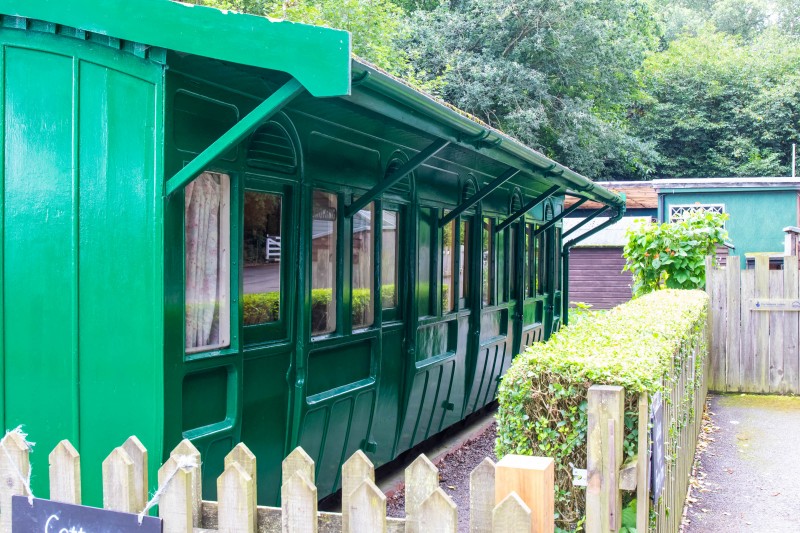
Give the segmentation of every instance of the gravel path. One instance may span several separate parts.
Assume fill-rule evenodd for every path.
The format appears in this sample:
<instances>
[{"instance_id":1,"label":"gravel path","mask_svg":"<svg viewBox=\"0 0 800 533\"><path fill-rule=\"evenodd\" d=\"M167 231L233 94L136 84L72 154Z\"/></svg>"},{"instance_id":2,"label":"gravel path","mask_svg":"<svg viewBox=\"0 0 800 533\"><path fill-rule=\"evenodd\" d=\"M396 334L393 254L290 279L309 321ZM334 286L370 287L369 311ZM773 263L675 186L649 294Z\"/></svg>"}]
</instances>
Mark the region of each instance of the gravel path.
<instances>
[{"instance_id":1,"label":"gravel path","mask_svg":"<svg viewBox=\"0 0 800 533\"><path fill-rule=\"evenodd\" d=\"M469 477L473 469L486 457L496 461L496 456L494 450L496 435L496 424L492 424L482 433L458 448L449 453L435 464L439 470L440 486L453 500L458 508L459 532L469 532ZM397 490L387 502L387 515L393 517L404 517L404 490Z\"/></svg>"},{"instance_id":2,"label":"gravel path","mask_svg":"<svg viewBox=\"0 0 800 533\"><path fill-rule=\"evenodd\" d=\"M792 532L800 531L800 424L800 397L786 397L743 395L710 396L710 410L713 427L711 432L706 432L707 445L696 463L696 474L688 499L683 531L687 533Z\"/></svg>"}]
</instances>

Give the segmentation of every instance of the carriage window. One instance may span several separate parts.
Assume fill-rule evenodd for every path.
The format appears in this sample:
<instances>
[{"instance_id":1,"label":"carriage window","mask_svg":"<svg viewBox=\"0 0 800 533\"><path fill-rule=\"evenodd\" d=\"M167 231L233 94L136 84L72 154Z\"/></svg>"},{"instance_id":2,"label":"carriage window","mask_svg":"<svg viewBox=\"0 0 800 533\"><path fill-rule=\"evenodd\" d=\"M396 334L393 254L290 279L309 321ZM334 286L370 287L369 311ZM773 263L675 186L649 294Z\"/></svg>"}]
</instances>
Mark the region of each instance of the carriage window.
<instances>
[{"instance_id":1,"label":"carriage window","mask_svg":"<svg viewBox=\"0 0 800 533\"><path fill-rule=\"evenodd\" d=\"M496 262L493 269L496 280L497 292L497 301L502 302L507 301L505 288L507 283L506 276L506 269L508 261L508 257L506 249L507 232L505 231L494 233L496 251L495 252Z\"/></svg>"},{"instance_id":2,"label":"carriage window","mask_svg":"<svg viewBox=\"0 0 800 533\"><path fill-rule=\"evenodd\" d=\"M186 352L193 353L227 347L230 343L230 308L229 301L230 279L229 273L230 257L230 181L228 175L204 172L185 187L185 314Z\"/></svg>"},{"instance_id":3,"label":"carriage window","mask_svg":"<svg viewBox=\"0 0 800 533\"><path fill-rule=\"evenodd\" d=\"M561 258L560 254L561 240L561 228L556 228L554 232L554 265L555 287L555 291L560 291L561 287Z\"/></svg>"},{"instance_id":4,"label":"carriage window","mask_svg":"<svg viewBox=\"0 0 800 533\"><path fill-rule=\"evenodd\" d=\"M243 250L243 321L245 326L274 322L280 318L281 269L281 215L282 199L280 195L250 191L245 191L244 198Z\"/></svg>"},{"instance_id":5,"label":"carriage window","mask_svg":"<svg viewBox=\"0 0 800 533\"><path fill-rule=\"evenodd\" d=\"M455 309L454 292L454 282L455 260L456 256L455 251L455 221L451 221L442 229L442 309L443 313L447 313L451 312Z\"/></svg>"},{"instance_id":6,"label":"carriage window","mask_svg":"<svg viewBox=\"0 0 800 533\"><path fill-rule=\"evenodd\" d=\"M548 243L547 232L543 232L536 237L536 270L535 285L536 295L542 295L546 293L545 280L547 265L546 260Z\"/></svg>"},{"instance_id":7,"label":"carriage window","mask_svg":"<svg viewBox=\"0 0 800 533\"><path fill-rule=\"evenodd\" d=\"M392 309L396 307L398 303L398 295L397 279L399 250L398 249L398 231L399 215L398 211L383 210L382 224L381 273L382 293L381 291L382 305L382 309Z\"/></svg>"},{"instance_id":8,"label":"carriage window","mask_svg":"<svg viewBox=\"0 0 800 533\"><path fill-rule=\"evenodd\" d=\"M518 228L516 225L510 228L509 235L509 277L510 299L515 300L518 298L517 291L517 265L518 255L516 247Z\"/></svg>"},{"instance_id":9,"label":"carriage window","mask_svg":"<svg viewBox=\"0 0 800 533\"><path fill-rule=\"evenodd\" d=\"M373 259L374 251L374 202L359 211L352 217L352 245L353 249L352 258L352 328L361 328L373 325L374 309L374 297L373 293L374 279Z\"/></svg>"},{"instance_id":10,"label":"carriage window","mask_svg":"<svg viewBox=\"0 0 800 533\"><path fill-rule=\"evenodd\" d=\"M535 294L535 285L533 268L535 268L535 245L536 241L533 237L533 224L525 224L525 245L524 254L525 258L524 271L524 295L527 297L533 297Z\"/></svg>"},{"instance_id":11,"label":"carriage window","mask_svg":"<svg viewBox=\"0 0 800 533\"><path fill-rule=\"evenodd\" d=\"M459 239L460 250L459 267L459 299L463 301L466 306L469 295L469 270L470 222L469 220L461 220L460 224Z\"/></svg>"},{"instance_id":12,"label":"carriage window","mask_svg":"<svg viewBox=\"0 0 800 533\"><path fill-rule=\"evenodd\" d=\"M483 243L482 254L482 262L483 284L482 299L483 305L489 305L493 303L492 297L494 276L493 241L492 221L488 218L483 219L482 239Z\"/></svg>"},{"instance_id":13,"label":"carriage window","mask_svg":"<svg viewBox=\"0 0 800 533\"><path fill-rule=\"evenodd\" d=\"M325 334L336 330L336 304L337 300L336 289L337 233L338 202L336 194L314 191L313 195L312 216L312 233L311 268L312 288L311 329L312 335Z\"/></svg>"}]
</instances>

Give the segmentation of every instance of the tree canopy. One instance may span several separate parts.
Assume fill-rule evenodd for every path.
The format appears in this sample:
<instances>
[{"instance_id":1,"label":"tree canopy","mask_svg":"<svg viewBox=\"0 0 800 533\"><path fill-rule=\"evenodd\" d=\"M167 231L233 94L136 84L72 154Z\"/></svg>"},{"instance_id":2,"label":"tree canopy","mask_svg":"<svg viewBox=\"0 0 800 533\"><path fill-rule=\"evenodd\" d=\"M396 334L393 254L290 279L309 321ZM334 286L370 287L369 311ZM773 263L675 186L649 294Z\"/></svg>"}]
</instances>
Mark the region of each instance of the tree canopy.
<instances>
[{"instance_id":1,"label":"tree canopy","mask_svg":"<svg viewBox=\"0 0 800 533\"><path fill-rule=\"evenodd\" d=\"M800 53L800 0L196 0L207 5L351 30L356 54L471 113L593 179L648 179L653 177L772 176L789 174L791 144L800 138L798 104Z\"/></svg>"}]
</instances>

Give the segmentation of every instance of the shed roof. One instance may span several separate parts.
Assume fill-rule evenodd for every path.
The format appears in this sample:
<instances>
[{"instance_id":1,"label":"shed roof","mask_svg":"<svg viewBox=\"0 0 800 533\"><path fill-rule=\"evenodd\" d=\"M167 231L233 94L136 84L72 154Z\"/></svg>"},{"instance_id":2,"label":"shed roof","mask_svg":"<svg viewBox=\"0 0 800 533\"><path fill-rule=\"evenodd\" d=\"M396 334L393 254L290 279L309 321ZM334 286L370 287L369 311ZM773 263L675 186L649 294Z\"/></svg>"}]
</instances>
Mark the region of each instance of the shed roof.
<instances>
[{"instance_id":1,"label":"shed roof","mask_svg":"<svg viewBox=\"0 0 800 533\"><path fill-rule=\"evenodd\" d=\"M595 183L615 193L621 193L626 195L626 209L657 209L657 194L651 181L608 181ZM596 202L587 202L580 207L580 209L596 209L602 206ZM564 207L568 207L577 202L576 198L566 198Z\"/></svg>"}]
</instances>

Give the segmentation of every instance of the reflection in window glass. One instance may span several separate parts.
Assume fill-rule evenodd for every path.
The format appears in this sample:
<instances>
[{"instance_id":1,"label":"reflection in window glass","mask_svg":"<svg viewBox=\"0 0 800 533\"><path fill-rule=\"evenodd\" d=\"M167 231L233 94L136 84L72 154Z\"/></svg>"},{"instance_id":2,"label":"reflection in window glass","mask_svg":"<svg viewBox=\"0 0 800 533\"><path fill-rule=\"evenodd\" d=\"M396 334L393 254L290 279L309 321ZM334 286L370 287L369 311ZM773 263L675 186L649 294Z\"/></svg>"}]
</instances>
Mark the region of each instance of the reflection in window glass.
<instances>
[{"instance_id":1,"label":"reflection in window glass","mask_svg":"<svg viewBox=\"0 0 800 533\"><path fill-rule=\"evenodd\" d=\"M230 184L228 175L206 172L201 174L185 187L185 347L187 353L191 353L225 347L230 344L229 265Z\"/></svg>"},{"instance_id":2,"label":"reflection in window glass","mask_svg":"<svg viewBox=\"0 0 800 533\"><path fill-rule=\"evenodd\" d=\"M527 297L532 297L535 293L533 277L533 273L535 253L534 252L535 241L532 236L533 229L531 224L525 224L525 242L524 255L525 259L524 264L524 274L523 278L524 282L524 295Z\"/></svg>"},{"instance_id":3,"label":"reflection in window glass","mask_svg":"<svg viewBox=\"0 0 800 533\"><path fill-rule=\"evenodd\" d=\"M502 302L507 301L505 288L506 286L506 268L508 256L506 254L506 231L496 233L492 230L495 240L494 244L495 248L495 264L493 267L494 274L496 281L497 297L497 301Z\"/></svg>"},{"instance_id":4,"label":"reflection in window glass","mask_svg":"<svg viewBox=\"0 0 800 533\"><path fill-rule=\"evenodd\" d=\"M454 282L455 262L456 257L455 250L455 221L451 221L443 228L442 237L442 309L443 313L451 312L455 309L454 292Z\"/></svg>"},{"instance_id":5,"label":"reflection in window glass","mask_svg":"<svg viewBox=\"0 0 800 533\"><path fill-rule=\"evenodd\" d=\"M482 281L483 285L482 298L483 305L490 305L493 303L492 298L494 274L493 246L493 236L491 219L485 218L483 220L482 239L483 243L482 252Z\"/></svg>"},{"instance_id":6,"label":"reflection in window glass","mask_svg":"<svg viewBox=\"0 0 800 533\"><path fill-rule=\"evenodd\" d=\"M518 298L517 291L517 264L518 256L516 248L518 228L515 225L510 228L509 235L509 279L510 299L515 300Z\"/></svg>"},{"instance_id":7,"label":"reflection in window glass","mask_svg":"<svg viewBox=\"0 0 800 533\"><path fill-rule=\"evenodd\" d=\"M461 220L460 224L459 239L460 247L459 270L459 299L463 301L466 306L469 295L469 261L470 255L469 251L470 243L470 220Z\"/></svg>"},{"instance_id":8,"label":"reflection in window glass","mask_svg":"<svg viewBox=\"0 0 800 533\"><path fill-rule=\"evenodd\" d=\"M359 211L352 217L352 299L352 328L360 328L372 325L374 314L374 299L373 295L374 281L373 256L374 229L374 202Z\"/></svg>"},{"instance_id":9,"label":"reflection in window glass","mask_svg":"<svg viewBox=\"0 0 800 533\"><path fill-rule=\"evenodd\" d=\"M545 285L546 267L546 252L548 245L547 232L543 232L536 237L536 262L537 266L536 273L535 286L537 295L543 295L546 291Z\"/></svg>"},{"instance_id":10,"label":"reflection in window glass","mask_svg":"<svg viewBox=\"0 0 800 533\"><path fill-rule=\"evenodd\" d=\"M397 294L398 289L397 285L398 259L399 255L398 246L398 229L399 215L398 211L383 210L382 227L381 275L382 289L381 296L383 309L391 309L396 307L398 302Z\"/></svg>"},{"instance_id":11,"label":"reflection in window glass","mask_svg":"<svg viewBox=\"0 0 800 533\"><path fill-rule=\"evenodd\" d=\"M311 281L312 289L311 328L312 336L336 331L336 265L338 204L336 194L314 191L313 195L312 214Z\"/></svg>"},{"instance_id":12,"label":"reflection in window glass","mask_svg":"<svg viewBox=\"0 0 800 533\"><path fill-rule=\"evenodd\" d=\"M258 192L246 191L244 197L243 252L243 321L246 326L277 321L280 317L281 265L281 217L282 199L280 195Z\"/></svg>"},{"instance_id":13,"label":"reflection in window glass","mask_svg":"<svg viewBox=\"0 0 800 533\"><path fill-rule=\"evenodd\" d=\"M556 228L554 232L554 246L555 250L554 255L554 266L555 286L555 290L558 291L561 289L561 259L560 254L561 228Z\"/></svg>"}]
</instances>

